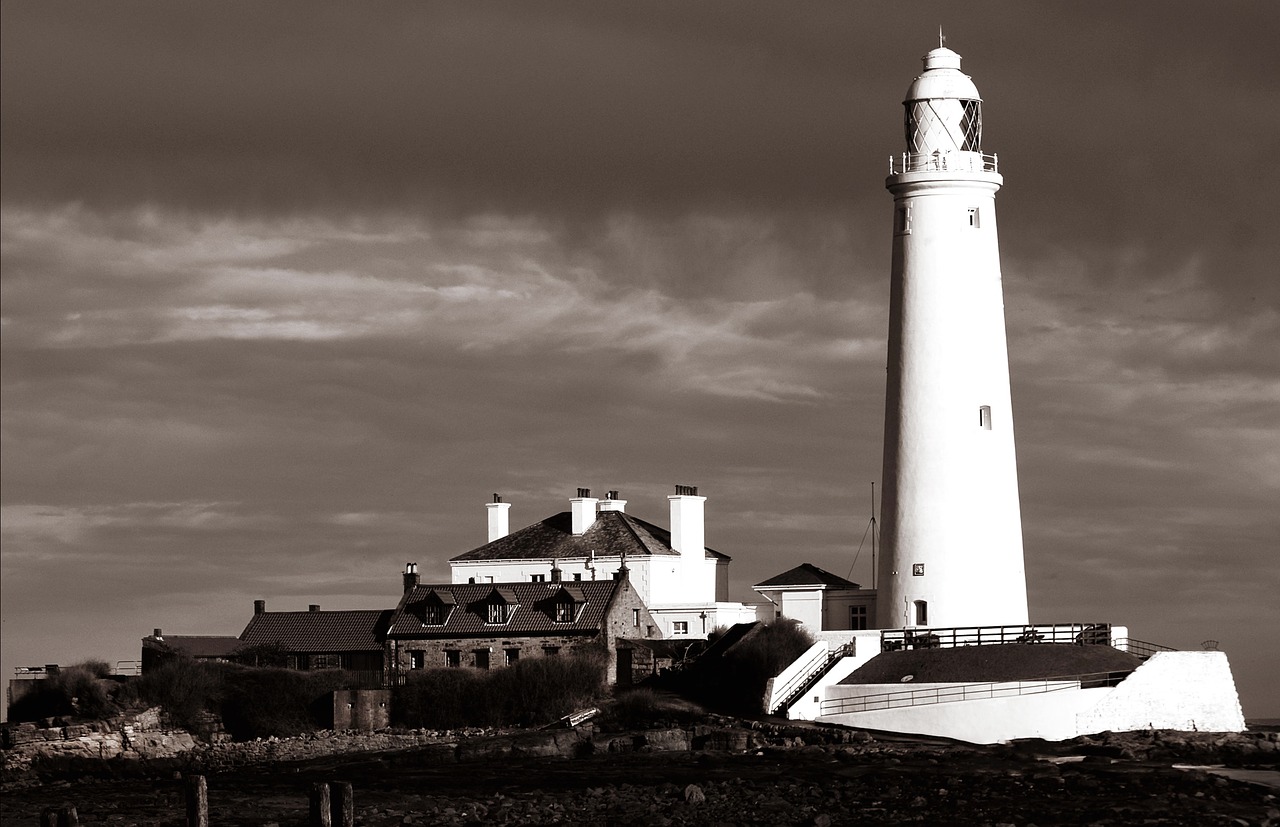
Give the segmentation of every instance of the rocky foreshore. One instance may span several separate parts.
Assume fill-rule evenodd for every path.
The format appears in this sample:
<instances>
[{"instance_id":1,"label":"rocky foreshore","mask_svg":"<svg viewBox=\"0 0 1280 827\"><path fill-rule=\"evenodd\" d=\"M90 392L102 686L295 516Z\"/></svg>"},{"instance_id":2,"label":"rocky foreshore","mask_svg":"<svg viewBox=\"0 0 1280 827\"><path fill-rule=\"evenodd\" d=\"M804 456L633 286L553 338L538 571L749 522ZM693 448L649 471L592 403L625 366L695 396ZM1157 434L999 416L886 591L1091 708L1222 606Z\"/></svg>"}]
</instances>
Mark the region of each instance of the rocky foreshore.
<instances>
[{"instance_id":1,"label":"rocky foreshore","mask_svg":"<svg viewBox=\"0 0 1280 827\"><path fill-rule=\"evenodd\" d=\"M306 789L317 780L348 780L357 791L357 823L371 827L420 824L750 824L935 823L1014 824L1204 824L1280 825L1277 790L1174 765L1222 765L1250 769L1267 778L1280 778L1280 739L1275 732L1213 734L1160 731L1103 734L1061 742L1026 741L997 746L951 744L836 728L714 718L699 726L616 733L585 727L514 732L477 729L444 731L320 732L294 738L196 745L173 756L73 758L32 741L6 751L6 780L0 813L2 823L34 823L42 805L77 802L82 822L139 825L181 824L181 778L196 772L209 777L211 824L288 825L305 820ZM24 769L10 762L19 751L30 759Z\"/></svg>"}]
</instances>

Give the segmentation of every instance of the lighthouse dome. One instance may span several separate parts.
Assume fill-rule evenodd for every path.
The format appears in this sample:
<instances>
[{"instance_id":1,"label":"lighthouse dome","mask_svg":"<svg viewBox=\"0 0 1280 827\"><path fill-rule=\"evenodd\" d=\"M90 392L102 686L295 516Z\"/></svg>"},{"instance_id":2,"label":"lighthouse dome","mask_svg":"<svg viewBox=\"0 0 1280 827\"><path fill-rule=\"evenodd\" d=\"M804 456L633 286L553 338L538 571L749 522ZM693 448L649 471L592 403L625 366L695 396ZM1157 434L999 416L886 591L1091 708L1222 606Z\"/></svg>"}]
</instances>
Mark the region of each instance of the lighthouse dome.
<instances>
[{"instance_id":1,"label":"lighthouse dome","mask_svg":"<svg viewBox=\"0 0 1280 827\"><path fill-rule=\"evenodd\" d=\"M913 81L907 92L905 100L910 101L929 99L950 99L981 100L978 91L970 78L960 71L961 55L945 47L939 47L930 51L922 58L925 71Z\"/></svg>"},{"instance_id":2,"label":"lighthouse dome","mask_svg":"<svg viewBox=\"0 0 1280 827\"><path fill-rule=\"evenodd\" d=\"M981 99L971 79L960 71L961 59L960 54L940 45L923 56L924 72L910 84L905 101L905 127L907 151L906 167L913 170L936 154L936 165L942 165L941 156L951 153L981 153ZM982 170L981 158L968 158L959 163Z\"/></svg>"}]
</instances>

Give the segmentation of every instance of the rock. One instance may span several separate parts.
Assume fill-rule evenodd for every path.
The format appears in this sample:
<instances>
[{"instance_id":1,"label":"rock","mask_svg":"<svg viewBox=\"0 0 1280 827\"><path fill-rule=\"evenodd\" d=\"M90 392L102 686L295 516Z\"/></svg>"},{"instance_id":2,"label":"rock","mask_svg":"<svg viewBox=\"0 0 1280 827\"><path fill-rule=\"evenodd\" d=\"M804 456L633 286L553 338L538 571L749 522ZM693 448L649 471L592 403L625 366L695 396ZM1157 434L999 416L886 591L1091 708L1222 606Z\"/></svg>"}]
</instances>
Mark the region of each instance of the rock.
<instances>
[{"instance_id":1,"label":"rock","mask_svg":"<svg viewBox=\"0 0 1280 827\"><path fill-rule=\"evenodd\" d=\"M698 804L705 803L706 797L701 787L695 784L690 784L685 787L683 795L686 803L693 804Z\"/></svg>"}]
</instances>

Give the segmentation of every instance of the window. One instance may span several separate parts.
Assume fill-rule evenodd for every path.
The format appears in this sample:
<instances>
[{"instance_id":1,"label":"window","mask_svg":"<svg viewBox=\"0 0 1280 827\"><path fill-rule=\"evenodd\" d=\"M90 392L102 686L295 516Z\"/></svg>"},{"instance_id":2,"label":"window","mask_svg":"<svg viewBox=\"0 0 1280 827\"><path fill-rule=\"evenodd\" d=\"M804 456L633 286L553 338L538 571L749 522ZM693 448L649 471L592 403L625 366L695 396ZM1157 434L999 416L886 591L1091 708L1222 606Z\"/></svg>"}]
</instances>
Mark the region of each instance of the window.
<instances>
[{"instance_id":1,"label":"window","mask_svg":"<svg viewBox=\"0 0 1280 827\"><path fill-rule=\"evenodd\" d=\"M562 648L558 646L543 646L543 652L544 656L553 657L558 656Z\"/></svg>"},{"instance_id":2,"label":"window","mask_svg":"<svg viewBox=\"0 0 1280 827\"><path fill-rule=\"evenodd\" d=\"M923 600L914 600L915 614L915 625L928 625L928 610L927 601Z\"/></svg>"},{"instance_id":3,"label":"window","mask_svg":"<svg viewBox=\"0 0 1280 827\"><path fill-rule=\"evenodd\" d=\"M489 649L478 649L473 651L474 659L474 666L478 669L487 671L490 667L490 653Z\"/></svg>"},{"instance_id":4,"label":"window","mask_svg":"<svg viewBox=\"0 0 1280 827\"><path fill-rule=\"evenodd\" d=\"M520 648L508 648L504 650L505 660L505 665L510 666L514 665L519 661L520 655Z\"/></svg>"},{"instance_id":5,"label":"window","mask_svg":"<svg viewBox=\"0 0 1280 827\"><path fill-rule=\"evenodd\" d=\"M574 573L573 576L573 580L576 581L581 581L582 579L582 573Z\"/></svg>"},{"instance_id":6,"label":"window","mask_svg":"<svg viewBox=\"0 0 1280 827\"><path fill-rule=\"evenodd\" d=\"M672 625L673 635L688 635L688 621L674 621Z\"/></svg>"},{"instance_id":7,"label":"window","mask_svg":"<svg viewBox=\"0 0 1280 827\"><path fill-rule=\"evenodd\" d=\"M310 669L336 669L341 667L340 656L336 654L320 654L310 656Z\"/></svg>"},{"instance_id":8,"label":"window","mask_svg":"<svg viewBox=\"0 0 1280 827\"><path fill-rule=\"evenodd\" d=\"M633 610L633 625L638 628L640 624L640 611L638 607Z\"/></svg>"},{"instance_id":9,"label":"window","mask_svg":"<svg viewBox=\"0 0 1280 827\"><path fill-rule=\"evenodd\" d=\"M410 652L411 669L418 670L425 668L425 652L420 650Z\"/></svg>"},{"instance_id":10,"label":"window","mask_svg":"<svg viewBox=\"0 0 1280 827\"><path fill-rule=\"evenodd\" d=\"M508 618L507 607L505 604L497 602L488 603L487 610L487 622L493 624L501 624L506 622Z\"/></svg>"},{"instance_id":11,"label":"window","mask_svg":"<svg viewBox=\"0 0 1280 827\"><path fill-rule=\"evenodd\" d=\"M423 625L441 625L443 622L443 617L442 606L437 603L427 602L423 604Z\"/></svg>"},{"instance_id":12,"label":"window","mask_svg":"<svg viewBox=\"0 0 1280 827\"><path fill-rule=\"evenodd\" d=\"M461 651L457 650L445 650L445 663L448 668L457 668L461 666Z\"/></svg>"},{"instance_id":13,"label":"window","mask_svg":"<svg viewBox=\"0 0 1280 827\"><path fill-rule=\"evenodd\" d=\"M968 208L968 225L972 228L980 228L980 215L978 207Z\"/></svg>"},{"instance_id":14,"label":"window","mask_svg":"<svg viewBox=\"0 0 1280 827\"><path fill-rule=\"evenodd\" d=\"M979 423L981 428L985 430L991 430L992 426L991 407L986 405L980 407L979 412Z\"/></svg>"},{"instance_id":15,"label":"window","mask_svg":"<svg viewBox=\"0 0 1280 827\"><path fill-rule=\"evenodd\" d=\"M896 234L904 235L911 233L911 213L910 206L898 206L895 212L895 223L894 230Z\"/></svg>"},{"instance_id":16,"label":"window","mask_svg":"<svg viewBox=\"0 0 1280 827\"><path fill-rule=\"evenodd\" d=\"M541 574L532 574L531 577L531 582L538 583L545 582L545 575Z\"/></svg>"},{"instance_id":17,"label":"window","mask_svg":"<svg viewBox=\"0 0 1280 827\"><path fill-rule=\"evenodd\" d=\"M575 618L575 607L572 600L563 599L556 602L554 606L555 622L572 622Z\"/></svg>"},{"instance_id":18,"label":"window","mask_svg":"<svg viewBox=\"0 0 1280 827\"><path fill-rule=\"evenodd\" d=\"M868 615L867 606L863 605L855 605L850 607L850 629L855 630L864 630L868 629Z\"/></svg>"}]
</instances>

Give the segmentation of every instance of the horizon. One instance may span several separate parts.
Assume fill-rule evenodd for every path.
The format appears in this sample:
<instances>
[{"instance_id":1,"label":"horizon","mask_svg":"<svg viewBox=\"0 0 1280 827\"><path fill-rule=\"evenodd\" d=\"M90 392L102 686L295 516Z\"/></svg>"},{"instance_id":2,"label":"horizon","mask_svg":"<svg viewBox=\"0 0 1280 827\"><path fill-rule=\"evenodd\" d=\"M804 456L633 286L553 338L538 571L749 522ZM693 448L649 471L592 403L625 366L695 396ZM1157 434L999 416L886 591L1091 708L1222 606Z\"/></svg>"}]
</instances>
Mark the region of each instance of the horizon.
<instances>
[{"instance_id":1,"label":"horizon","mask_svg":"<svg viewBox=\"0 0 1280 827\"><path fill-rule=\"evenodd\" d=\"M1191 650L1212 639L1228 654L1247 718L1275 720L1280 531L1280 250L1280 172L1271 161L1280 124L1268 37L1280 24L1275 4L1116 6L1092 1L1067 6L924 3L909 22L890 4L694 4L301 5L69 7L14 3L2 5L3 359L1 668L90 659L137 660L147 633L239 635L259 598L271 607L390 608L406 562L417 562L424 581L448 579L447 559L484 543L491 492L510 502L513 531L564 509L577 487L619 491L631 514L665 528L672 485L697 485L706 500L706 545L732 557L730 599L759 598L749 586L805 562L870 585L870 546L858 551L881 483L892 198L884 188L888 157L903 152L901 99L942 27L983 97L983 151L998 153L1005 184L996 195L1031 622L1113 622L1138 639Z\"/></svg>"}]
</instances>

